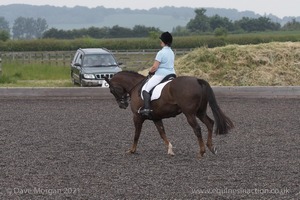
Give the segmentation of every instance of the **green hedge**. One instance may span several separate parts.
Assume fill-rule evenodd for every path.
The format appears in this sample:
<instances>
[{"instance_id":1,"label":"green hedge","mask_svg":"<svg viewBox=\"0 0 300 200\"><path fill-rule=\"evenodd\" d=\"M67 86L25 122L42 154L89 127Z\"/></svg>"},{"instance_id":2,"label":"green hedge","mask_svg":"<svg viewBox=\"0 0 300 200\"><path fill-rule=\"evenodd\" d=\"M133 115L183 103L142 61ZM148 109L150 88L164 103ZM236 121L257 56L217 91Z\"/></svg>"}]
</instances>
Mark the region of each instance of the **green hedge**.
<instances>
[{"instance_id":1,"label":"green hedge","mask_svg":"<svg viewBox=\"0 0 300 200\"><path fill-rule=\"evenodd\" d=\"M0 41L0 51L39 51L63 51L74 50L81 48L105 47L111 50L129 50L152 49L157 49L161 47L157 39L145 38L123 39L103 39L81 38L82 39L66 40L48 39L26 40L9 40L4 42ZM266 43L274 41L284 42L289 41L300 41L300 36L299 32L272 32L268 33L240 34L217 37L212 35L204 35L180 37L174 37L173 47L177 49L183 49L196 48L204 46L211 48L220 46L224 46L228 44L237 44L242 45L251 44Z\"/></svg>"}]
</instances>

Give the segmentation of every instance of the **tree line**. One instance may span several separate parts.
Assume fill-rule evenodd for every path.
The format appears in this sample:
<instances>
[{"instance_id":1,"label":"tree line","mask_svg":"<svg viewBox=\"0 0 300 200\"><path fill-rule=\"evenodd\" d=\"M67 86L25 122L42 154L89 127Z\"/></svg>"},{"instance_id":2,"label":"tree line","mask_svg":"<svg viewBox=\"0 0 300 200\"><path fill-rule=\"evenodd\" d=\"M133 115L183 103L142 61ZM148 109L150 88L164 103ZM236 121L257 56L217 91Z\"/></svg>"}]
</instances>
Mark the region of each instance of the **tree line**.
<instances>
[{"instance_id":1,"label":"tree line","mask_svg":"<svg viewBox=\"0 0 300 200\"><path fill-rule=\"evenodd\" d=\"M248 32L246 33L255 32L273 31L286 30L300 30L300 23L295 21L295 19L291 22L289 22L282 26L278 23L272 22L270 18L266 17L253 18L245 17L239 20L234 21L230 20L226 17L222 17L218 15L216 15L209 17L205 15L206 9L201 8L195 10L196 16L188 22L185 27L177 27L172 31L178 35L194 34L209 33L213 33L217 35L227 34L228 32L233 33L241 33Z\"/></svg>"},{"instance_id":2,"label":"tree line","mask_svg":"<svg viewBox=\"0 0 300 200\"><path fill-rule=\"evenodd\" d=\"M102 38L129 38L144 37L148 37L149 35L161 32L159 28L152 27L148 27L141 25L135 25L132 29L118 26L119 25L116 25L111 28L107 27L98 28L96 27L68 30L59 30L55 28L52 28L43 34L43 38L69 39L82 38L80 37Z\"/></svg>"},{"instance_id":3,"label":"tree line","mask_svg":"<svg viewBox=\"0 0 300 200\"><path fill-rule=\"evenodd\" d=\"M141 25L137 25L132 28L121 27L117 25L111 27L94 27L69 30L65 30L53 28L48 29L48 25L46 20L41 18L36 19L32 18L19 17L15 20L11 30L8 22L4 17L0 17L0 40L5 41L11 38L16 40L21 39L51 38L62 39L72 39L85 37L98 38L112 38L149 37L155 37L162 31L158 28L152 27L148 27ZM239 20L234 21L230 20L226 17L223 17L216 15L209 17L205 14L206 9L195 9L195 17L188 22L185 26L180 26L173 28L172 33L176 36L188 36L188 35L213 33L216 35L225 35L229 33L256 32L270 31L287 30L300 30L300 23L295 20L295 19L282 26L278 23L272 22L270 18L266 17L253 18L245 17Z\"/></svg>"},{"instance_id":4,"label":"tree line","mask_svg":"<svg viewBox=\"0 0 300 200\"><path fill-rule=\"evenodd\" d=\"M10 29L8 21L3 17L0 17L0 41L5 41L11 38L10 33L11 31L12 33L12 38L15 39L31 39L42 38L44 33L48 29L48 25L46 20L42 18L36 18L38 19L31 18L19 17L15 20L13 25L11 29Z\"/></svg>"}]
</instances>

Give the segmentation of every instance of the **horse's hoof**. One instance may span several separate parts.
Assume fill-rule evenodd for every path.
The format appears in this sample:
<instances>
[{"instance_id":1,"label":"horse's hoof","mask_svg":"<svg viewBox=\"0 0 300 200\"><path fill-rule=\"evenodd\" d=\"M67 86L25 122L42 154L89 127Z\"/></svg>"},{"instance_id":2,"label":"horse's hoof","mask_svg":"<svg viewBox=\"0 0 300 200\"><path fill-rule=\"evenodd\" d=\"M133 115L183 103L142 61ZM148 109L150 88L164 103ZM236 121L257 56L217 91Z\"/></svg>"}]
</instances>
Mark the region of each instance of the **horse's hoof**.
<instances>
[{"instance_id":1,"label":"horse's hoof","mask_svg":"<svg viewBox=\"0 0 300 200\"><path fill-rule=\"evenodd\" d=\"M210 150L215 156L217 154L217 150L216 147L212 147Z\"/></svg>"},{"instance_id":2,"label":"horse's hoof","mask_svg":"<svg viewBox=\"0 0 300 200\"><path fill-rule=\"evenodd\" d=\"M168 155L174 156L175 155L173 151L173 147L171 143L169 141L168 148Z\"/></svg>"},{"instance_id":3,"label":"horse's hoof","mask_svg":"<svg viewBox=\"0 0 300 200\"><path fill-rule=\"evenodd\" d=\"M134 154L136 152L134 151L131 149L130 149L125 153L130 154Z\"/></svg>"},{"instance_id":4,"label":"horse's hoof","mask_svg":"<svg viewBox=\"0 0 300 200\"><path fill-rule=\"evenodd\" d=\"M204 157L205 153L206 152L200 152L198 155L198 159L202 159Z\"/></svg>"}]
</instances>

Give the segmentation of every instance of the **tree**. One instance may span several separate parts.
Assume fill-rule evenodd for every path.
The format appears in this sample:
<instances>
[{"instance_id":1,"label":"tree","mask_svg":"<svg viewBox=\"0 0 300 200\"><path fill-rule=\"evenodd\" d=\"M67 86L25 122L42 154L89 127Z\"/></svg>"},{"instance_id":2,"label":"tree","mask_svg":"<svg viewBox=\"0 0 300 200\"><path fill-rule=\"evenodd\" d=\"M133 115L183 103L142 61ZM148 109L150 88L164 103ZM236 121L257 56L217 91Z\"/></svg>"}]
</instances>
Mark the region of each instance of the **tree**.
<instances>
[{"instance_id":1,"label":"tree","mask_svg":"<svg viewBox=\"0 0 300 200\"><path fill-rule=\"evenodd\" d=\"M91 27L87 29L86 28L69 30L58 30L54 28L52 28L44 32L43 37L44 38L70 39L85 37L98 38L114 38L135 37L148 37L150 32L161 32L158 28L150 27L146 27L141 25L137 25L133 27L133 29L126 28L122 27L116 25L111 28L107 27L98 28L96 27Z\"/></svg>"},{"instance_id":2,"label":"tree","mask_svg":"<svg viewBox=\"0 0 300 200\"><path fill-rule=\"evenodd\" d=\"M34 34L36 38L41 38L44 32L48 29L48 25L46 20L41 18L37 18L39 19L35 20L34 24L35 30Z\"/></svg>"},{"instance_id":3,"label":"tree","mask_svg":"<svg viewBox=\"0 0 300 200\"><path fill-rule=\"evenodd\" d=\"M45 19L39 18L36 20L32 18L18 17L14 22L13 29L12 27L13 37L15 39L28 39L41 38L43 34L48 27L47 23Z\"/></svg>"},{"instance_id":4,"label":"tree","mask_svg":"<svg viewBox=\"0 0 300 200\"><path fill-rule=\"evenodd\" d=\"M189 32L186 27L182 26L176 26L176 27L172 29L172 32L173 36L184 36L189 35Z\"/></svg>"},{"instance_id":5,"label":"tree","mask_svg":"<svg viewBox=\"0 0 300 200\"><path fill-rule=\"evenodd\" d=\"M9 32L4 30L0 30L0 41L7 41L10 37L10 36Z\"/></svg>"},{"instance_id":6,"label":"tree","mask_svg":"<svg viewBox=\"0 0 300 200\"><path fill-rule=\"evenodd\" d=\"M109 37L109 32L110 28L108 27L103 27L99 29L99 38L109 38L110 36Z\"/></svg>"},{"instance_id":7,"label":"tree","mask_svg":"<svg viewBox=\"0 0 300 200\"><path fill-rule=\"evenodd\" d=\"M44 38L59 38L60 39L58 32L59 30L55 28L52 28L44 32L43 37Z\"/></svg>"},{"instance_id":8,"label":"tree","mask_svg":"<svg viewBox=\"0 0 300 200\"><path fill-rule=\"evenodd\" d=\"M132 31L131 29L118 26L119 25L116 25L112 27L109 32L110 36L110 37L115 38L128 37L132 37L133 32Z\"/></svg>"},{"instance_id":9,"label":"tree","mask_svg":"<svg viewBox=\"0 0 300 200\"><path fill-rule=\"evenodd\" d=\"M260 17L257 19L256 20L258 31L265 31L270 30L274 31L279 30L281 26L280 25L279 23L272 22L270 18L266 17Z\"/></svg>"},{"instance_id":10,"label":"tree","mask_svg":"<svg viewBox=\"0 0 300 200\"><path fill-rule=\"evenodd\" d=\"M252 18L244 17L242 19L235 22L237 26L248 32L260 31L273 30L273 31L281 29L280 28L280 24L278 23L271 22L271 19L266 17L260 17L256 19Z\"/></svg>"},{"instance_id":11,"label":"tree","mask_svg":"<svg viewBox=\"0 0 300 200\"><path fill-rule=\"evenodd\" d=\"M292 30L290 31L295 30L300 30L300 22L297 22L296 19L294 19L290 22L288 22L281 28L284 30Z\"/></svg>"},{"instance_id":12,"label":"tree","mask_svg":"<svg viewBox=\"0 0 300 200\"><path fill-rule=\"evenodd\" d=\"M215 15L209 18L210 29L211 28L214 32L217 28L221 28L222 30L226 29L228 31L232 31L234 30L234 26L232 22L226 17L222 17L218 15Z\"/></svg>"},{"instance_id":13,"label":"tree","mask_svg":"<svg viewBox=\"0 0 300 200\"><path fill-rule=\"evenodd\" d=\"M136 37L148 37L151 31L152 32L159 32L161 31L157 28L153 27L147 27L143 25L135 25L132 30L133 32L133 36Z\"/></svg>"},{"instance_id":14,"label":"tree","mask_svg":"<svg viewBox=\"0 0 300 200\"><path fill-rule=\"evenodd\" d=\"M216 37L227 36L228 32L226 28L220 27L221 28L217 28L214 30L214 34Z\"/></svg>"},{"instance_id":15,"label":"tree","mask_svg":"<svg viewBox=\"0 0 300 200\"><path fill-rule=\"evenodd\" d=\"M13 36L14 39L32 39L32 32L34 28L32 23L33 19L33 18L18 17L14 22L14 24L12 28Z\"/></svg>"},{"instance_id":16,"label":"tree","mask_svg":"<svg viewBox=\"0 0 300 200\"><path fill-rule=\"evenodd\" d=\"M9 23L4 17L0 17L0 31L5 31L10 32Z\"/></svg>"},{"instance_id":17,"label":"tree","mask_svg":"<svg viewBox=\"0 0 300 200\"><path fill-rule=\"evenodd\" d=\"M188 29L192 32L196 32L200 31L201 32L205 32L210 31L210 29L209 18L205 15L206 9L202 8L200 9L196 9L195 11L196 15L195 18L190 20L187 24L187 29Z\"/></svg>"},{"instance_id":18,"label":"tree","mask_svg":"<svg viewBox=\"0 0 300 200\"><path fill-rule=\"evenodd\" d=\"M73 38L87 37L96 38L108 38L109 36L109 28L107 27L98 28L96 27L91 27L87 29L85 29L73 30ZM78 34L74 35L74 32L78 32Z\"/></svg>"},{"instance_id":19,"label":"tree","mask_svg":"<svg viewBox=\"0 0 300 200\"><path fill-rule=\"evenodd\" d=\"M9 39L10 37L10 33L9 22L7 20L6 21L4 17L0 17L0 41L5 41Z\"/></svg>"}]
</instances>

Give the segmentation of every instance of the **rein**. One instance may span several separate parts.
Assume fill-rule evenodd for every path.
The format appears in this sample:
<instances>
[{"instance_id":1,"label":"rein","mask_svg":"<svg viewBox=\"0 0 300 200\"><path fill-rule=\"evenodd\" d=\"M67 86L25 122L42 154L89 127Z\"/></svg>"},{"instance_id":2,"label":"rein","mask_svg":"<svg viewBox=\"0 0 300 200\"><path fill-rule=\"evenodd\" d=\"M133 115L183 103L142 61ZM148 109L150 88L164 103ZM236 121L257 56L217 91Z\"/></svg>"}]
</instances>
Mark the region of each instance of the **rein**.
<instances>
[{"instance_id":1,"label":"rein","mask_svg":"<svg viewBox=\"0 0 300 200\"><path fill-rule=\"evenodd\" d=\"M133 86L128 92L130 95L132 91L134 89L140 84L144 85L144 83L146 83L149 78L148 75L147 77L143 79Z\"/></svg>"},{"instance_id":2,"label":"rein","mask_svg":"<svg viewBox=\"0 0 300 200\"><path fill-rule=\"evenodd\" d=\"M122 104L126 104L131 98L131 94L132 92L138 85L143 84L148 81L149 77L147 76L133 86L130 90L126 91L126 89L124 87L120 86L114 86L114 85L110 83L110 86L111 92L115 97L117 101L118 102ZM121 90L125 90L125 94L124 91L122 93L124 94L121 94L121 91L117 91L122 88L123 89Z\"/></svg>"}]
</instances>

